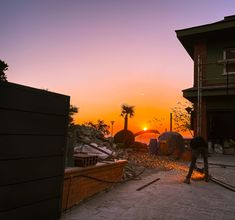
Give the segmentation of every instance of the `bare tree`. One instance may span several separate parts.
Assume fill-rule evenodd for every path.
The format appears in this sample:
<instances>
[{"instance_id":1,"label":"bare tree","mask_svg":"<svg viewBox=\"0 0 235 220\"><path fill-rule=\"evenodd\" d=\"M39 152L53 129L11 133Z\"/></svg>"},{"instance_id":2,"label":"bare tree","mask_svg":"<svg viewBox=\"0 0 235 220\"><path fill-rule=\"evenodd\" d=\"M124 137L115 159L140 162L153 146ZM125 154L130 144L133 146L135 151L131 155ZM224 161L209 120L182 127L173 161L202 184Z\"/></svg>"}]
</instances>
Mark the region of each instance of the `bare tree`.
<instances>
[{"instance_id":1,"label":"bare tree","mask_svg":"<svg viewBox=\"0 0 235 220\"><path fill-rule=\"evenodd\" d=\"M191 116L189 110L190 108L192 111L192 103L188 102L190 101L185 100L182 104L182 102L178 102L176 106L172 108L173 117L174 125L174 130L180 132L184 132L189 131L192 136L193 136L192 130L190 129L191 127Z\"/></svg>"},{"instance_id":2,"label":"bare tree","mask_svg":"<svg viewBox=\"0 0 235 220\"><path fill-rule=\"evenodd\" d=\"M148 122L151 124L153 124L151 125L161 133L164 132L165 128L164 126L166 119L163 117L154 117L153 119Z\"/></svg>"}]
</instances>

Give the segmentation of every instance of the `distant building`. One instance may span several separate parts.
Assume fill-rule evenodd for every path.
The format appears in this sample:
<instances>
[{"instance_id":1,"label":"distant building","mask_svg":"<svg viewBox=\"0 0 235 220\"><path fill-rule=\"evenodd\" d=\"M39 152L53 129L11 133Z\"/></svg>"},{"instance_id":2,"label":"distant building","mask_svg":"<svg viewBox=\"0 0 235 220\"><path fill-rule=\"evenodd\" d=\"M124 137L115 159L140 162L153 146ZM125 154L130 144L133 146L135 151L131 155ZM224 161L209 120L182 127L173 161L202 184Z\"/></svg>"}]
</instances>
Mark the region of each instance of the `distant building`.
<instances>
[{"instance_id":1,"label":"distant building","mask_svg":"<svg viewBox=\"0 0 235 220\"><path fill-rule=\"evenodd\" d=\"M219 140L222 145L225 139L231 138L235 140L235 16L225 16L223 20L213 23L189 28L180 30L176 30L177 37L188 53L194 62L194 80L193 87L183 90L183 96L187 99L192 102L194 107L191 113L192 120L192 128L196 135L201 135L208 140Z\"/></svg>"}]
</instances>

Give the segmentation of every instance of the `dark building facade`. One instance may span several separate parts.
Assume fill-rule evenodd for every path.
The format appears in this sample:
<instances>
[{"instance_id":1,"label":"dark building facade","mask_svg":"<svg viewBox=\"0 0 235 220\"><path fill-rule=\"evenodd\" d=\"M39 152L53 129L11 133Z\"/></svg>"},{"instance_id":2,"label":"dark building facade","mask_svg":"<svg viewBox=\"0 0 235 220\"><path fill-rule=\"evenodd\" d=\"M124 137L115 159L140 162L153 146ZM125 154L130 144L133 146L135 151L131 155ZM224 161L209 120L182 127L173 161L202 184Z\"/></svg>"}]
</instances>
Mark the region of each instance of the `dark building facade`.
<instances>
[{"instance_id":1,"label":"dark building facade","mask_svg":"<svg viewBox=\"0 0 235 220\"><path fill-rule=\"evenodd\" d=\"M213 23L189 28L180 30L176 30L177 37L194 62L194 78L193 87L183 90L183 96L187 99L192 102L194 107L191 113L192 121L192 128L194 131L195 135L201 135L208 140L214 141L218 141L222 144L227 139L231 139L235 140L235 16L226 16L223 20Z\"/></svg>"}]
</instances>

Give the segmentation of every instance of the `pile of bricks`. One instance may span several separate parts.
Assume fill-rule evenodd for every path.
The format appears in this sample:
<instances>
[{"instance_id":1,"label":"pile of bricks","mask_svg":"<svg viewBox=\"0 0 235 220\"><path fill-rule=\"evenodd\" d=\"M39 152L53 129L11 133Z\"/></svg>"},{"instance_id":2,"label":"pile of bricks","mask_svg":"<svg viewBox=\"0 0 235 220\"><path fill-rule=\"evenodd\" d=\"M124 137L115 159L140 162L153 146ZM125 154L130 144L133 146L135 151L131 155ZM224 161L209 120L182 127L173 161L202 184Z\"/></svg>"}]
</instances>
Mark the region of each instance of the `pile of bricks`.
<instances>
[{"instance_id":1,"label":"pile of bricks","mask_svg":"<svg viewBox=\"0 0 235 220\"><path fill-rule=\"evenodd\" d=\"M95 165L98 161L98 156L96 155L85 154L79 153L80 154L75 154L74 157L74 165L80 167L85 167Z\"/></svg>"}]
</instances>

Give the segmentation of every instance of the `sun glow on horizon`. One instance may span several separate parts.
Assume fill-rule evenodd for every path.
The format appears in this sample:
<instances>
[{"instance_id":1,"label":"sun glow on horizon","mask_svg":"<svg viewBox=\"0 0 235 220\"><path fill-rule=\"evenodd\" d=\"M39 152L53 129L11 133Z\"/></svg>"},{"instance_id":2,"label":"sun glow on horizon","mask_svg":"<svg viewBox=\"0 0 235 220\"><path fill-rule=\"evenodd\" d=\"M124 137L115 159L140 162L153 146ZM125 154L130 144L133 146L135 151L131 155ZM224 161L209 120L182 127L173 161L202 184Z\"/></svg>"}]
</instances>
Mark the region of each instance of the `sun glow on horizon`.
<instances>
[{"instance_id":1,"label":"sun glow on horizon","mask_svg":"<svg viewBox=\"0 0 235 220\"><path fill-rule=\"evenodd\" d=\"M121 117L121 104L129 104L135 106L134 117L128 117L128 130L134 133L143 131L138 140L148 139L157 135L150 130L157 130L161 133L170 130L170 114L179 101L183 103L182 89L188 88L193 85L194 62L175 35L175 29L188 28L217 21L227 15L234 13L235 1L228 6L223 1L213 4L200 0L194 3L184 0L179 4L167 1L68 1L59 1L55 6L54 1L5 1L1 6L4 12L1 16L2 26L5 31L1 36L1 58L8 63L7 79L11 82L17 83L37 88L48 88L49 91L70 96L70 104L78 107L78 113L74 115L74 123L81 125L90 121L95 123L99 120L103 120L110 129L114 135L124 129L125 118ZM202 7L199 2L203 3L203 7L213 9L213 14L204 9L200 14L196 12ZM191 137L190 133L182 132L184 136ZM46 68L42 71L42 63ZM174 58L170 59L169 54ZM173 121L173 131L175 126ZM111 124L111 120L116 122Z\"/></svg>"}]
</instances>

